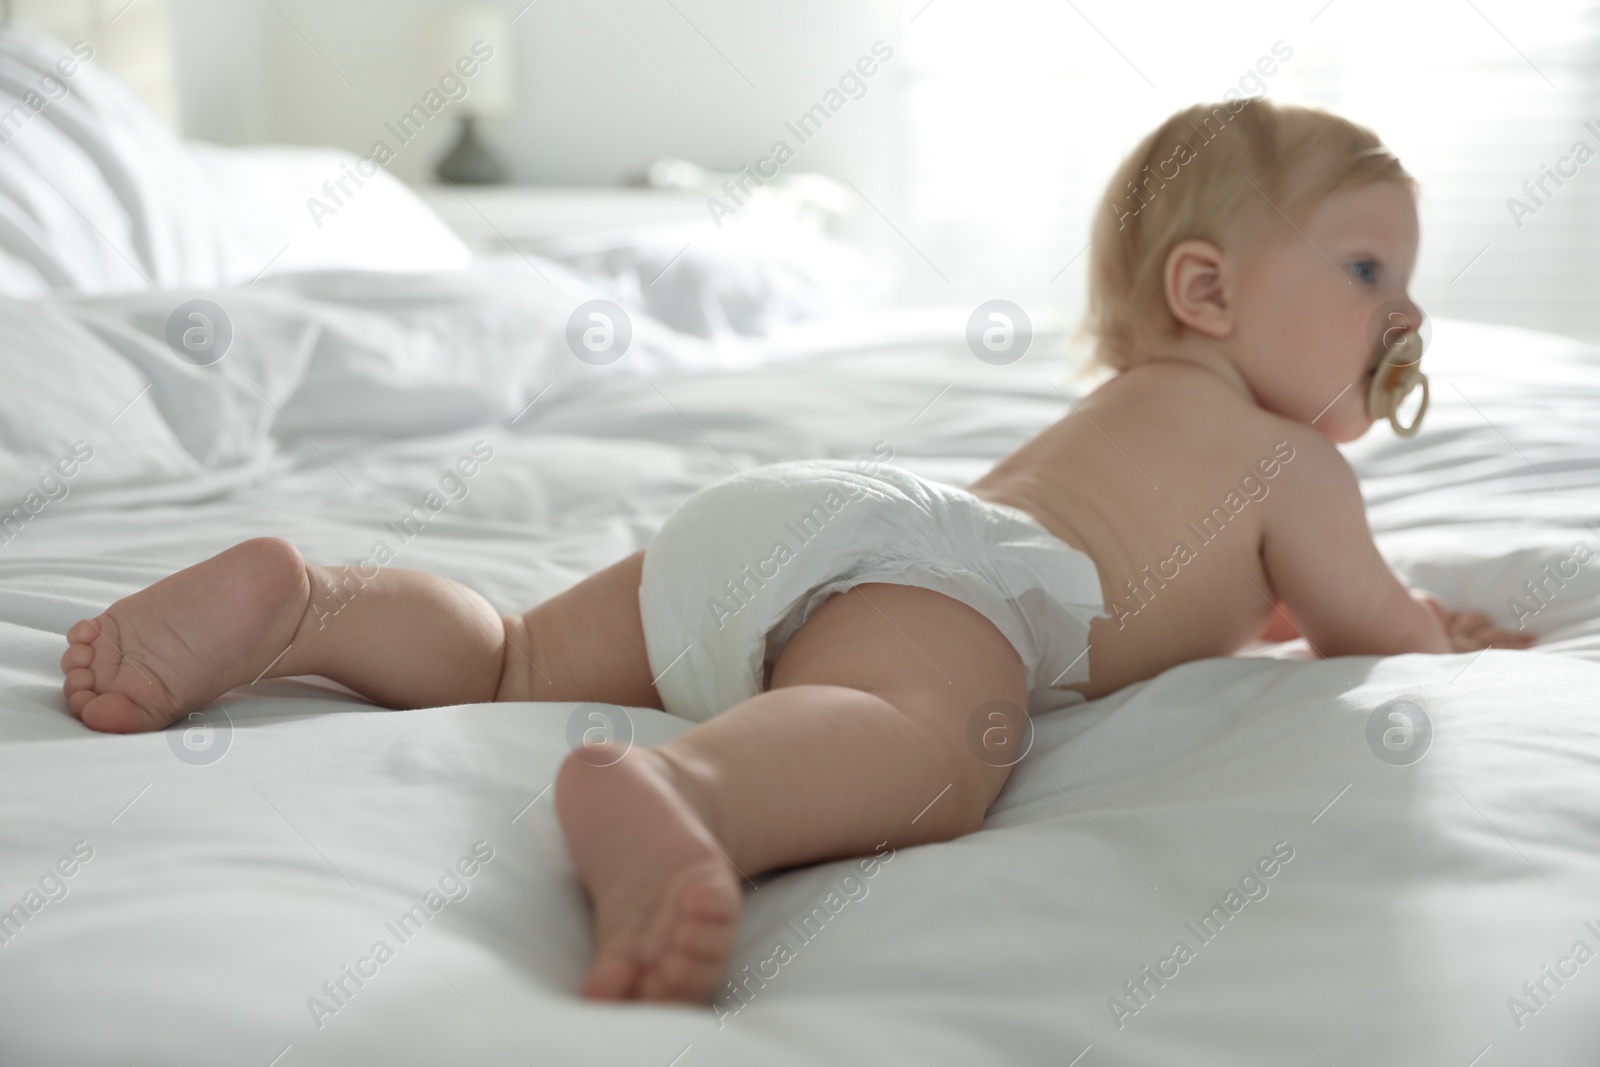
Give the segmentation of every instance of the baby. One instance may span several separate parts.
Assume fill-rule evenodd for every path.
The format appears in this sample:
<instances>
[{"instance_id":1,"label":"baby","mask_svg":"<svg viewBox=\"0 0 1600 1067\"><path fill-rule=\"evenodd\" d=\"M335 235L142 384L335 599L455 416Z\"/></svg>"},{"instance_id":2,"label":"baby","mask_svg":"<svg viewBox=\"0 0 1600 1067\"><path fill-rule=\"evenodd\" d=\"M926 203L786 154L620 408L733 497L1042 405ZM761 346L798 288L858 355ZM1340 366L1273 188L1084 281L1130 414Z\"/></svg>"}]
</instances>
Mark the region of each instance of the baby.
<instances>
[{"instance_id":1,"label":"baby","mask_svg":"<svg viewBox=\"0 0 1600 1067\"><path fill-rule=\"evenodd\" d=\"M973 484L959 489L888 464L808 461L767 466L700 489L646 547L521 615L503 616L471 589L425 572L308 564L282 539L247 540L73 625L61 663L69 711L97 731L159 730L233 688L275 676L324 675L391 709L506 701L592 702L661 709L699 723L660 747L580 746L559 769L554 800L576 870L593 904L595 956L582 987L591 998L704 1001L719 983L736 935L743 883L768 870L950 839L977 830L1024 749L1026 715L1111 693L1175 665L1301 634L1319 657L1526 647L1530 639L1404 586L1376 551L1356 480L1334 444L1356 439L1396 400L1389 386L1415 376L1421 312L1406 294L1419 243L1413 180L1370 130L1322 111L1242 100L1181 110L1145 139L1113 176L1093 227L1088 327L1107 381Z\"/></svg>"}]
</instances>

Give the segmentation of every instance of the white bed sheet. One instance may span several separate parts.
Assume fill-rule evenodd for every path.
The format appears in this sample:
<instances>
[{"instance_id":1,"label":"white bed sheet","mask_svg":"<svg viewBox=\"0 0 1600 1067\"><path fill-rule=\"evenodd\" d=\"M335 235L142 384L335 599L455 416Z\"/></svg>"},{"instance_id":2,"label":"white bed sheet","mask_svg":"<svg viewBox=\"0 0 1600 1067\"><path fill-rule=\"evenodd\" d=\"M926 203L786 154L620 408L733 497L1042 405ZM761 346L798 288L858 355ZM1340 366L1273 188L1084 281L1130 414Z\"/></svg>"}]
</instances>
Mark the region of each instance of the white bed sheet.
<instances>
[{"instance_id":1,"label":"white bed sheet","mask_svg":"<svg viewBox=\"0 0 1600 1067\"><path fill-rule=\"evenodd\" d=\"M278 438L279 473L221 499L47 509L0 551L0 908L10 907L80 840L94 855L0 952L0 1063L215 1064L480 1063L717 1064L1581 1064L1600 1046L1600 961L1586 961L1517 1026L1507 1002L1582 942L1600 952L1600 582L1587 567L1535 619L1541 652L1301 662L1292 656L1193 663L1100 701L1038 718L1036 741L978 834L896 854L806 942L787 925L842 888L851 864L828 864L767 877L750 893L732 969L758 965L784 937L795 953L742 1010L583 1003L574 994L590 952L585 911L546 789L564 753L569 705L528 704L385 713L310 681L277 681L221 701L233 725L224 757L203 767L176 758L172 735L94 736L66 715L55 666L68 625L125 594L250 535L282 534L317 560L354 562L478 438L493 442L495 458L396 561L468 581L503 611L520 610L638 548L685 495L734 468L801 456L855 457L885 439L908 468L962 483L1061 413L1060 370L1041 345L1019 365L990 368L953 343L822 343L816 330L773 347L813 355L753 369L600 376L548 392L521 420L313 450L290 434ZM1598 513L1600 372L1594 350L1547 335L1443 322L1430 357L1436 408L1414 443L1374 436L1354 448L1382 546L1406 571L1454 603L1507 615L1506 599L1581 536ZM1369 713L1397 696L1422 704L1437 730L1429 754L1407 768L1380 762L1365 741ZM404 945L386 928L480 840L495 850L468 888ZM1209 945L1186 929L1280 841L1294 855ZM1182 938L1196 954L1120 1028L1109 1003ZM319 1027L307 1002L383 938L396 952ZM639 743L663 741L691 724L634 708Z\"/></svg>"}]
</instances>

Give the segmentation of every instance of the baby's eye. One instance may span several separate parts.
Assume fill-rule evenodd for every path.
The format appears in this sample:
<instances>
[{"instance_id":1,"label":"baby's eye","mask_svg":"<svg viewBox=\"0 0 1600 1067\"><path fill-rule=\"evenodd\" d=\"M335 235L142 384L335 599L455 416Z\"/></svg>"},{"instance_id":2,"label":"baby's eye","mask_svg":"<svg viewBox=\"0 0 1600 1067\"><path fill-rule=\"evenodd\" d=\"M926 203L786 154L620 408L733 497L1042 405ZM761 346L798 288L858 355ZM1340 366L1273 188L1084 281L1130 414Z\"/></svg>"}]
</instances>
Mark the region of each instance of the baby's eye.
<instances>
[{"instance_id":1,"label":"baby's eye","mask_svg":"<svg viewBox=\"0 0 1600 1067\"><path fill-rule=\"evenodd\" d=\"M1375 284L1377 264L1370 260L1354 261L1348 269L1361 281L1366 284Z\"/></svg>"}]
</instances>

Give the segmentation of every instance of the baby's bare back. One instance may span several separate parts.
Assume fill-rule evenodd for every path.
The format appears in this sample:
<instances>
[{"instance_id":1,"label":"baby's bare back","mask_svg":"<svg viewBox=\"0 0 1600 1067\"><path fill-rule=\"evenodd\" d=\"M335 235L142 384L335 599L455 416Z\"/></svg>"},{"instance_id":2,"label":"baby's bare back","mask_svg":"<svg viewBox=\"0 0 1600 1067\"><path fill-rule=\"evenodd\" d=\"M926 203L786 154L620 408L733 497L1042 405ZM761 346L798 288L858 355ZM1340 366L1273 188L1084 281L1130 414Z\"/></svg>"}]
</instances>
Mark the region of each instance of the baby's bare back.
<instances>
[{"instance_id":1,"label":"baby's bare back","mask_svg":"<svg viewBox=\"0 0 1600 1067\"><path fill-rule=\"evenodd\" d=\"M1086 552L1097 564L1110 618L1097 621L1091 629L1090 682L1076 687L1092 699L1191 659L1233 654L1260 634L1278 598L1262 549L1267 537L1298 518L1284 500L1304 493L1282 492L1311 468L1323 468L1338 452L1310 428L1263 411L1204 368L1166 361L1146 363L1109 381L967 489L982 498L1023 508L1064 541Z\"/></svg>"}]
</instances>

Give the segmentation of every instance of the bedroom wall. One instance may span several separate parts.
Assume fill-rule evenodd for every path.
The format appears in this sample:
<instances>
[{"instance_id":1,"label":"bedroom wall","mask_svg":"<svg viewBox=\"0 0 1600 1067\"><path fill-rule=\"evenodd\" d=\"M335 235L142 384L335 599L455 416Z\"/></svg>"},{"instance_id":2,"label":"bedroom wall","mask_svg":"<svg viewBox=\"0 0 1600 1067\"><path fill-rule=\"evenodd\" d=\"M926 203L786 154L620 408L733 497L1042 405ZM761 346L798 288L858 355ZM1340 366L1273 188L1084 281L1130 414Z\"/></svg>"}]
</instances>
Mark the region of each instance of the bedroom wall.
<instances>
[{"instance_id":1,"label":"bedroom wall","mask_svg":"<svg viewBox=\"0 0 1600 1067\"><path fill-rule=\"evenodd\" d=\"M536 0L515 21L518 112L490 126L520 183L603 184L656 155L681 155L712 167L734 169L765 154L782 129L880 36L894 43L898 55L798 156L791 169L815 169L850 179L867 197L848 230L901 264L908 299L961 303L1000 296L1077 313L1083 301L1087 218L1111 165L1135 136L1180 104L1216 96L1281 36L1295 54L1271 79L1274 98L1331 106L1379 129L1423 179L1423 254L1413 291L1430 313L1520 324L1600 341L1600 269L1592 253L1600 228L1600 187L1589 166L1532 219L1508 216L1509 199L1561 157L1600 115L1600 5L1590 0L1552 0L1538 20L1522 20L1516 0L1481 0L1475 5L1397 7L1382 0L1343 0L1316 19L1275 0L1238 0L1228 21L1176 0L1163 7L1164 37L1143 34L1146 7L1109 0L1023 0L926 6L922 0ZM436 77L427 60L430 16L450 0L169 0L185 132L215 142L333 144L361 153ZM435 121L390 164L407 181L424 182L447 145L450 124ZM1364 44L1381 24L1384 38L1433 42L1396 69L1388 52ZM492 0L515 14L528 0Z\"/></svg>"},{"instance_id":2,"label":"bedroom wall","mask_svg":"<svg viewBox=\"0 0 1600 1067\"><path fill-rule=\"evenodd\" d=\"M537 0L513 22L518 104L515 116L491 124L490 133L505 150L517 181L544 184L610 184L623 172L657 155L681 155L712 167L734 169L765 154L788 120L806 108L878 38L892 38L899 0L823 0L782 6L721 0ZM388 120L417 100L437 76L430 53L433 16L448 3L432 0L169 0L183 97L182 126L188 135L227 144L272 141L336 145L365 153ZM889 116L881 77L894 74L891 62L858 101L852 101L797 157L794 167L845 172L866 192L880 186ZM424 181L448 146L449 128L436 120L393 161L392 172L409 181ZM523 4L507 0L503 9L514 15Z\"/></svg>"},{"instance_id":3,"label":"bedroom wall","mask_svg":"<svg viewBox=\"0 0 1600 1067\"><path fill-rule=\"evenodd\" d=\"M93 41L97 60L128 83L158 115L170 124L179 123L179 92L173 70L173 46L167 0L144 0L136 6L104 0L8 0L0 10L18 22L32 25L68 43L83 39Z\"/></svg>"},{"instance_id":4,"label":"bedroom wall","mask_svg":"<svg viewBox=\"0 0 1600 1067\"><path fill-rule=\"evenodd\" d=\"M289 139L274 129L269 110L269 60L263 15L272 13L260 0L167 0L180 98L179 126L187 136L225 144L240 144Z\"/></svg>"}]
</instances>

